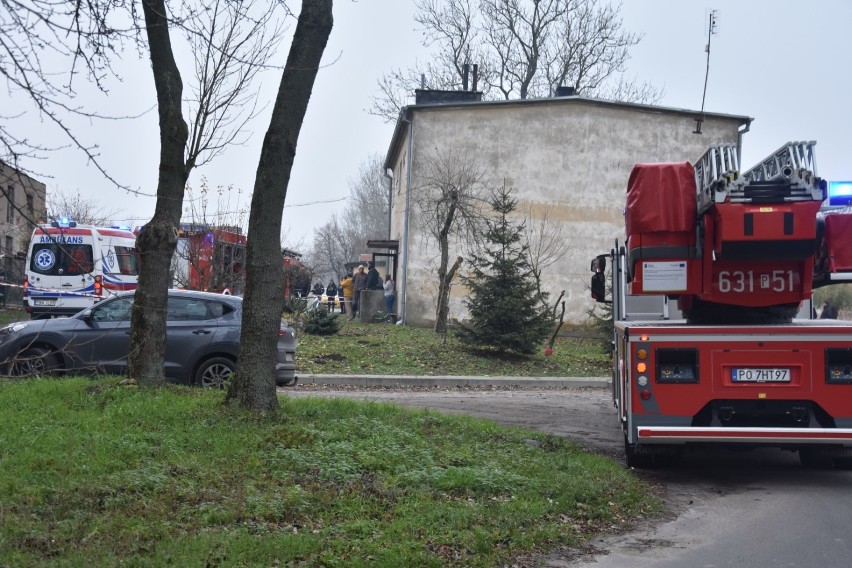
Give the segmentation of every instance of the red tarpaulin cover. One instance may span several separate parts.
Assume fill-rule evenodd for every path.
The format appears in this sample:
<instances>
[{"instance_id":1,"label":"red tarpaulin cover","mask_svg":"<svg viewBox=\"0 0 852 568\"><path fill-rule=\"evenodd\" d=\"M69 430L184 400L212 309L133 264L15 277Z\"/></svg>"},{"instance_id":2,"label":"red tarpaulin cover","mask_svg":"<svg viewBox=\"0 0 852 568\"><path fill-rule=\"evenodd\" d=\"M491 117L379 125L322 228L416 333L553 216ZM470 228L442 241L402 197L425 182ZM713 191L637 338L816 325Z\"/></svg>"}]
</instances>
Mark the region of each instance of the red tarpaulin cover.
<instances>
[{"instance_id":1,"label":"red tarpaulin cover","mask_svg":"<svg viewBox=\"0 0 852 568\"><path fill-rule=\"evenodd\" d=\"M825 216L825 236L830 258L830 270L833 272L844 271L852 271L852 236L852 215L846 214L830 214Z\"/></svg>"},{"instance_id":2,"label":"red tarpaulin cover","mask_svg":"<svg viewBox=\"0 0 852 568\"><path fill-rule=\"evenodd\" d=\"M689 162L674 163L638 164L634 166L628 181L625 221L627 236L640 233L664 231L669 232L694 232L696 220L696 187L693 167Z\"/></svg>"}]
</instances>

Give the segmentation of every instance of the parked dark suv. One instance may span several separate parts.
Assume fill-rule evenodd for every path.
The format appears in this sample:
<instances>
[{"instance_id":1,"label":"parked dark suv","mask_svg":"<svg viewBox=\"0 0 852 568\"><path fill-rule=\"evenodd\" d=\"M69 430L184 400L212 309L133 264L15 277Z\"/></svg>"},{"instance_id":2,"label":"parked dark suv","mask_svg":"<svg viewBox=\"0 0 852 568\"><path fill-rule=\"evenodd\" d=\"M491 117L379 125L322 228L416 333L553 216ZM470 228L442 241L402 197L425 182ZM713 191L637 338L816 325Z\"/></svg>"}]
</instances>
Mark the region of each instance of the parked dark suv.
<instances>
[{"instance_id":1,"label":"parked dark suv","mask_svg":"<svg viewBox=\"0 0 852 568\"><path fill-rule=\"evenodd\" d=\"M69 318L16 322L0 329L0 369L5 375L19 376L66 373L105 373L121 375L126 373L130 334L130 317L134 294L130 292L104 301ZM242 297L171 289L168 293L165 375L171 381L208 387L222 387L235 369L239 347L242 313ZM293 329L282 321L279 333L275 366L277 386L295 383L295 354L297 343Z\"/></svg>"}]
</instances>

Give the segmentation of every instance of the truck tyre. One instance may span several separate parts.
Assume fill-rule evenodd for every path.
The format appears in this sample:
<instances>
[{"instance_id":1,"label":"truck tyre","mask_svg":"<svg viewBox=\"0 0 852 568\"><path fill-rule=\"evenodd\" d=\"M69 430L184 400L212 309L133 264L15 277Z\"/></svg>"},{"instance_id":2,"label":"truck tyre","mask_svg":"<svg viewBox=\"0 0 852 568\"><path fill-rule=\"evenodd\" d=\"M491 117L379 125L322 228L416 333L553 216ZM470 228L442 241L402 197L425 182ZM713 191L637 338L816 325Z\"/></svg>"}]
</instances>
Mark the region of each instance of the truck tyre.
<instances>
[{"instance_id":1,"label":"truck tyre","mask_svg":"<svg viewBox=\"0 0 852 568\"><path fill-rule=\"evenodd\" d=\"M834 465L834 459L830 453L813 448L800 448L799 453L800 461L802 466L809 469L831 469Z\"/></svg>"},{"instance_id":2,"label":"truck tyre","mask_svg":"<svg viewBox=\"0 0 852 568\"><path fill-rule=\"evenodd\" d=\"M641 450L637 450L637 446L628 442L626 434L624 440L626 464L628 468L645 469L649 469L655 467L655 454Z\"/></svg>"}]
</instances>

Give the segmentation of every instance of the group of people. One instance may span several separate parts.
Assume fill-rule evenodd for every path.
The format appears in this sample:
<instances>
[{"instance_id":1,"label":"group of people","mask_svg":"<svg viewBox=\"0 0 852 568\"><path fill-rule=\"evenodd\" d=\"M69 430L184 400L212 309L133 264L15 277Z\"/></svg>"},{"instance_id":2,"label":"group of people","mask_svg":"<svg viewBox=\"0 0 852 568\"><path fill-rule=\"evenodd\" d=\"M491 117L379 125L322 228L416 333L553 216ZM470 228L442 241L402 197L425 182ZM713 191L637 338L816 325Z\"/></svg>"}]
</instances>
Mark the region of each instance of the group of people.
<instances>
[{"instance_id":1,"label":"group of people","mask_svg":"<svg viewBox=\"0 0 852 568\"><path fill-rule=\"evenodd\" d=\"M335 298L338 298L341 314L348 314L350 319L354 319L360 311L360 298L362 290L383 290L387 315L392 313L395 299L395 284L389 272L383 282L373 262L369 262L366 271L363 265L359 266L355 272L344 275L339 284L335 284L334 280L330 279L328 285L323 288L322 283L317 281L312 290L313 295L321 296L324 292L327 296L327 306L330 312L334 312Z\"/></svg>"}]
</instances>

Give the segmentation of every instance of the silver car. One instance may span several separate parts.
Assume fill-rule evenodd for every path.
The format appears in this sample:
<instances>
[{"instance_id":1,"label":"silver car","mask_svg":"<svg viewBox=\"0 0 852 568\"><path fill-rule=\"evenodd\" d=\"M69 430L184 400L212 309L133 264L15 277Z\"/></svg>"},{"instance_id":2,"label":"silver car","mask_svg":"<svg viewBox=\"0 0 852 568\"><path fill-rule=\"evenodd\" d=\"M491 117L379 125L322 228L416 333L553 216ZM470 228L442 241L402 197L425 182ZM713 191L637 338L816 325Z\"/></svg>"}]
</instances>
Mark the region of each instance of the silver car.
<instances>
[{"instance_id":1,"label":"silver car","mask_svg":"<svg viewBox=\"0 0 852 568\"><path fill-rule=\"evenodd\" d=\"M5 375L18 376L69 373L104 373L121 375L126 373L130 339L130 316L134 296L132 292L109 299L68 318L16 322L0 329L0 369ZM164 376L171 381L208 387L223 387L235 369L239 348L242 313L242 297L185 290L169 290L168 295ZM281 386L296 384L295 357L297 342L293 329L282 320L279 332L275 365L276 385Z\"/></svg>"}]
</instances>

